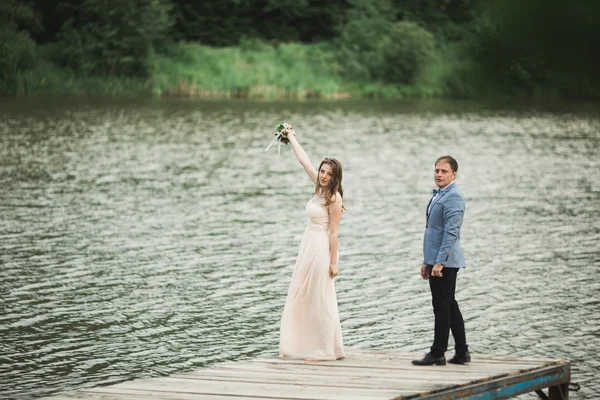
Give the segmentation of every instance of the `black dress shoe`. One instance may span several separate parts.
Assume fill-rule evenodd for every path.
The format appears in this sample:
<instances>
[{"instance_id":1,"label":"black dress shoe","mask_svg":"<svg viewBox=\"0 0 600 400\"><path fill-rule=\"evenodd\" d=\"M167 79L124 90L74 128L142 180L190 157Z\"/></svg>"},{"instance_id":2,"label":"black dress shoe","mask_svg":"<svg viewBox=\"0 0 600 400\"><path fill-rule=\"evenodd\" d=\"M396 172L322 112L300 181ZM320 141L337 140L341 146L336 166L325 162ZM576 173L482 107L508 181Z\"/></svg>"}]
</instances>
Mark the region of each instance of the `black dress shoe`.
<instances>
[{"instance_id":1,"label":"black dress shoe","mask_svg":"<svg viewBox=\"0 0 600 400\"><path fill-rule=\"evenodd\" d=\"M446 365L446 360L444 356L438 357L433 356L431 353L427 353L423 359L419 360L414 360L413 359L412 364L421 366L440 365Z\"/></svg>"},{"instance_id":2,"label":"black dress shoe","mask_svg":"<svg viewBox=\"0 0 600 400\"><path fill-rule=\"evenodd\" d=\"M455 354L449 361L448 359L448 363L455 364L463 364L471 362L471 358L469 352L467 351L466 353L460 354Z\"/></svg>"}]
</instances>

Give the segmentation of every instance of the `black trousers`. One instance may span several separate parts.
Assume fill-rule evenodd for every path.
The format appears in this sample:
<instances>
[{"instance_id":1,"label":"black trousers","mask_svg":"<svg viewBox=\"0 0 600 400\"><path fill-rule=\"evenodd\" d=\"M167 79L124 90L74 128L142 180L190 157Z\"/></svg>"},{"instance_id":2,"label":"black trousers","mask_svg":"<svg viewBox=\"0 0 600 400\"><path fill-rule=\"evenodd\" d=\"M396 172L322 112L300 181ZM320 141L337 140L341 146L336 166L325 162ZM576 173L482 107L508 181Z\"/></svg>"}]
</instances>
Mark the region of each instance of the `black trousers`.
<instances>
[{"instance_id":1,"label":"black trousers","mask_svg":"<svg viewBox=\"0 0 600 400\"><path fill-rule=\"evenodd\" d=\"M451 331L455 342L455 350L457 354L463 354L468 351L463 317L458 304L455 298L456 279L459 268L442 268L442 277L431 277L432 266L428 266L429 274L429 283L432 296L432 302L435 318L434 337L434 341L429 352L436 357L441 357L447 350L450 330Z\"/></svg>"}]
</instances>

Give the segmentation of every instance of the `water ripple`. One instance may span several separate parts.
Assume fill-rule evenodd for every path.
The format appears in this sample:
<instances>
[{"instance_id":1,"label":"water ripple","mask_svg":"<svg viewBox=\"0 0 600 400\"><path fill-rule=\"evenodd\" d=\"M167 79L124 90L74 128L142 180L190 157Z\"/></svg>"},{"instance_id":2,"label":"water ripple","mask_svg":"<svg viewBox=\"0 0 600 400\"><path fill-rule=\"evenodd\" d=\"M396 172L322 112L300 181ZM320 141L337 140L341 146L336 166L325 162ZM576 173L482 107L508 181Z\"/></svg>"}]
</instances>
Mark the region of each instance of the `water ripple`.
<instances>
[{"instance_id":1,"label":"water ripple","mask_svg":"<svg viewBox=\"0 0 600 400\"><path fill-rule=\"evenodd\" d=\"M290 103L61 100L37 107L13 99L0 110L0 296L0 392L7 398L26 399L82 388L202 368L223 361L276 355L280 317L296 254L306 219L303 209L313 189L288 148L264 153L272 125L281 120L292 121L314 163L328 155L343 162L346 208L340 229L340 275L336 282L345 344L359 347L424 352L431 341L433 322L428 285L418 276L425 209L432 186L432 163L437 155L450 153L460 161L459 183L468 203L462 238L469 268L459 273L457 294L466 319L468 338L473 352L571 359L573 379L583 386L577 398L594 399L600 395L600 387L594 374L600 366L594 355L600 348L600 269L600 201L592 173L599 168L600 118L587 112L483 107L470 104L327 103Z\"/></svg>"}]
</instances>

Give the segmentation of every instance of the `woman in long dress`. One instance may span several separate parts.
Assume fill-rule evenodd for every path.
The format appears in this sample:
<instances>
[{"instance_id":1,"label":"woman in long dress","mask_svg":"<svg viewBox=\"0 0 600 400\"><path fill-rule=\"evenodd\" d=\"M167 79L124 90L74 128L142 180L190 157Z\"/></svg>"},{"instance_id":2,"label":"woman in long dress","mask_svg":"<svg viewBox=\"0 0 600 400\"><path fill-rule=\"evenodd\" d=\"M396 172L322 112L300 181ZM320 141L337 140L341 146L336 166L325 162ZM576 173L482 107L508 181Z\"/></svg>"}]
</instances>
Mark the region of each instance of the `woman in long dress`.
<instances>
[{"instance_id":1,"label":"woman in long dress","mask_svg":"<svg viewBox=\"0 0 600 400\"><path fill-rule=\"evenodd\" d=\"M321 163L318 170L311 164L307 154L297 141L295 132L290 127L287 136L298 160L315 186L314 196L307 202L306 209L308 223L301 242L281 321L279 353L281 357L298 358L313 361L342 359L344 355L342 335L334 279L338 273L338 229L343 209L342 168L340 163L332 158L325 158Z\"/></svg>"}]
</instances>

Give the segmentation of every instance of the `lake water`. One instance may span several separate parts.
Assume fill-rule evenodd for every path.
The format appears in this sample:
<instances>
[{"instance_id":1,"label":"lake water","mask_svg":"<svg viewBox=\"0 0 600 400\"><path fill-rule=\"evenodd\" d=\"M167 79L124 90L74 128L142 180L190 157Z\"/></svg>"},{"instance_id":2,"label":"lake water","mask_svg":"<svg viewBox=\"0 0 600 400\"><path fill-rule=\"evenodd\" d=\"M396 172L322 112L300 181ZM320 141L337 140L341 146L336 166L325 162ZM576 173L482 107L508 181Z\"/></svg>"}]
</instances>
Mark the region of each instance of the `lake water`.
<instances>
[{"instance_id":1,"label":"lake water","mask_svg":"<svg viewBox=\"0 0 600 400\"><path fill-rule=\"evenodd\" d=\"M277 355L279 321L305 221L304 208L314 189L288 146L264 152L277 122L290 121L315 165L325 156L338 158L344 166L345 212L340 227L340 274L336 283L345 344L353 347L425 352L433 339L433 316L428 285L419 276L425 207L433 189L433 162L439 155L452 154L459 162L458 182L468 204L461 236L469 267L459 273L457 290L472 353L568 359L572 362L572 380L582 386L573 399L600 399L600 223L600 105L587 103L521 104L485 104L473 102L276 102L153 100L60 97L0 100L0 398L27 399L88 387L203 368L220 362Z\"/></svg>"}]
</instances>

